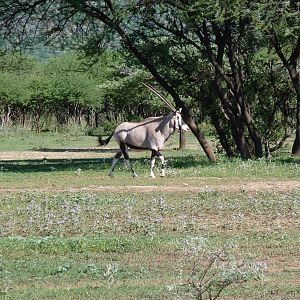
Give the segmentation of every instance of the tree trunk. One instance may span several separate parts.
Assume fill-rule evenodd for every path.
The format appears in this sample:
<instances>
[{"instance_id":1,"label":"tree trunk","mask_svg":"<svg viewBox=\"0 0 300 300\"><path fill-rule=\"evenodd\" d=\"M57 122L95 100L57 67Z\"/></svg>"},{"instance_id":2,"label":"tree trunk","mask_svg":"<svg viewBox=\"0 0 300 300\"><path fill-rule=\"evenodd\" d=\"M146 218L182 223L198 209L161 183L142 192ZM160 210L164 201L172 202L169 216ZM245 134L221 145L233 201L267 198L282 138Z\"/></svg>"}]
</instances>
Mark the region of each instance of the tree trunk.
<instances>
[{"instance_id":1,"label":"tree trunk","mask_svg":"<svg viewBox=\"0 0 300 300\"><path fill-rule=\"evenodd\" d=\"M297 99L296 116L296 136L293 144L292 151L292 155L299 156L300 158L300 80L299 73L297 70L297 65L300 54L300 36L299 34L295 44L292 52L289 58L287 58L282 50L281 46L277 37L276 33L268 30L266 30L266 33L275 50L282 62L285 67L287 68L295 90Z\"/></svg>"},{"instance_id":2,"label":"tree trunk","mask_svg":"<svg viewBox=\"0 0 300 300\"><path fill-rule=\"evenodd\" d=\"M231 120L231 127L233 138L237 146L237 148L240 154L242 159L250 159L251 157L246 140L244 134L244 127L240 119L239 118L235 118Z\"/></svg>"},{"instance_id":3,"label":"tree trunk","mask_svg":"<svg viewBox=\"0 0 300 300\"><path fill-rule=\"evenodd\" d=\"M186 108L183 108L183 118L186 124L188 125L192 132L199 142L209 160L214 161L216 161L217 160L212 148L210 144L203 134L199 129L196 124L193 118L189 113Z\"/></svg>"},{"instance_id":4,"label":"tree trunk","mask_svg":"<svg viewBox=\"0 0 300 300\"><path fill-rule=\"evenodd\" d=\"M265 142L265 158L268 160L272 159L271 158L271 154L269 141L267 139Z\"/></svg>"},{"instance_id":5,"label":"tree trunk","mask_svg":"<svg viewBox=\"0 0 300 300\"><path fill-rule=\"evenodd\" d=\"M180 129L180 133L178 134L180 134L179 143L179 148L176 150L185 150L186 146L186 132L184 130Z\"/></svg>"},{"instance_id":6,"label":"tree trunk","mask_svg":"<svg viewBox=\"0 0 300 300\"><path fill-rule=\"evenodd\" d=\"M262 141L260 135L257 130L254 124L250 111L247 104L246 99L243 99L242 101L243 105L242 106L242 110L246 125L247 125L248 131L255 148L254 153L256 158L262 158L263 156L263 148Z\"/></svg>"},{"instance_id":7,"label":"tree trunk","mask_svg":"<svg viewBox=\"0 0 300 300\"><path fill-rule=\"evenodd\" d=\"M95 112L94 117L95 127L98 128L99 126L99 113L97 112Z\"/></svg>"},{"instance_id":8,"label":"tree trunk","mask_svg":"<svg viewBox=\"0 0 300 300\"><path fill-rule=\"evenodd\" d=\"M295 157L296 156L300 157L300 99L297 99L297 111L296 116L297 120L296 127L296 136L293 145L292 149L292 153Z\"/></svg>"},{"instance_id":9,"label":"tree trunk","mask_svg":"<svg viewBox=\"0 0 300 300\"><path fill-rule=\"evenodd\" d=\"M296 115L296 136L293 144L292 151L292 155L296 156L300 156L300 80L299 73L297 70L296 65L292 64L288 65L288 70L294 86L296 93L297 98Z\"/></svg>"},{"instance_id":10,"label":"tree trunk","mask_svg":"<svg viewBox=\"0 0 300 300\"><path fill-rule=\"evenodd\" d=\"M233 26L230 20L226 20L224 30L216 24L212 24L213 29L217 45L217 53L214 53L213 46L212 48L210 33L208 29L208 24L205 22L202 23L202 31L198 33L199 38L205 46L208 57L215 70L215 82L216 92L221 102L223 108L229 119L233 138L242 159L247 159L251 158L247 143L244 135L245 119L245 110L242 109L247 106L242 102L245 100L242 96L242 74L238 62L237 55L240 39L233 44L231 28ZM230 64L230 68L232 73L232 77L229 77L224 70L224 64L223 59L225 52L225 46L228 46L227 56ZM241 29L241 35L245 30L245 20L242 20ZM227 91L224 90L223 83L226 83ZM245 125L249 128L249 124Z\"/></svg>"},{"instance_id":11,"label":"tree trunk","mask_svg":"<svg viewBox=\"0 0 300 300\"><path fill-rule=\"evenodd\" d=\"M227 41L228 47L228 56L231 70L233 75L233 79L228 87L232 93L236 103L238 107L238 111L240 111L241 115L240 119L244 122L248 129L249 134L254 146L255 151L254 152L256 158L262 158L263 154L263 148L261 138L259 133L255 126L251 113L250 108L247 102L247 98L243 92L243 75L240 64L238 54L238 43L233 43L231 30L231 26L226 26Z\"/></svg>"},{"instance_id":12,"label":"tree trunk","mask_svg":"<svg viewBox=\"0 0 300 300\"><path fill-rule=\"evenodd\" d=\"M241 117L241 110L238 104L235 108L235 112L228 97L228 93L223 90L222 83L222 78L217 72L214 84L219 98L226 114L230 122L230 126L233 138L238 151L240 154L242 159L250 159L251 157L246 141L244 134L244 126Z\"/></svg>"},{"instance_id":13,"label":"tree trunk","mask_svg":"<svg viewBox=\"0 0 300 300\"><path fill-rule=\"evenodd\" d=\"M223 127L222 122L221 120L211 113L211 120L216 130L220 140L220 142L222 146L226 153L227 157L234 157L234 153L226 135L226 132Z\"/></svg>"}]
</instances>

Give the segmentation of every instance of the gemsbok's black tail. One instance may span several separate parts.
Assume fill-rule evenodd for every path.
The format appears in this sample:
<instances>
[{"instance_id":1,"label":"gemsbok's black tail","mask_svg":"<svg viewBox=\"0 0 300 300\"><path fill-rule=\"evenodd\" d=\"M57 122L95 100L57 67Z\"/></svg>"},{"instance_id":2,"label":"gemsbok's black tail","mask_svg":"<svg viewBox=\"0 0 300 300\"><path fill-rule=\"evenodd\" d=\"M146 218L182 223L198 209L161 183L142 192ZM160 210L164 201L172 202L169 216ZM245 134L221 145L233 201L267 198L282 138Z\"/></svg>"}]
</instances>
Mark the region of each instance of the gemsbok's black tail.
<instances>
[{"instance_id":1,"label":"gemsbok's black tail","mask_svg":"<svg viewBox=\"0 0 300 300\"><path fill-rule=\"evenodd\" d=\"M107 145L110 141L114 134L114 132L112 132L112 133L107 139L103 140L101 134L98 138L99 144L102 146Z\"/></svg>"}]
</instances>

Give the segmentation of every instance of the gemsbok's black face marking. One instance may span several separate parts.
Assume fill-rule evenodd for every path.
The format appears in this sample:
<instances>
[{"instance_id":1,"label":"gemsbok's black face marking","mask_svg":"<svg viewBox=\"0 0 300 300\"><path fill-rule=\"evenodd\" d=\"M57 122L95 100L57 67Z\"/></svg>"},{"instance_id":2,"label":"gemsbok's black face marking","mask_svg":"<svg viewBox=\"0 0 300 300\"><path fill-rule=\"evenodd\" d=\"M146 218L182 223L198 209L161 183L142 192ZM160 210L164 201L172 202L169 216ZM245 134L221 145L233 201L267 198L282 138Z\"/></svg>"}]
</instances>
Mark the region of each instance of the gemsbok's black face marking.
<instances>
[{"instance_id":1,"label":"gemsbok's black face marking","mask_svg":"<svg viewBox=\"0 0 300 300\"><path fill-rule=\"evenodd\" d=\"M175 114L176 122L176 126L175 124L176 129L182 130L184 131L188 131L189 129L185 122L183 121L181 113L181 109L177 110L179 111L176 111L176 116Z\"/></svg>"},{"instance_id":2,"label":"gemsbok's black face marking","mask_svg":"<svg viewBox=\"0 0 300 300\"><path fill-rule=\"evenodd\" d=\"M153 170L155 162L155 158L158 157L161 162L161 170L160 175L165 177L165 161L160 152L163 148L165 141L178 129L188 131L188 126L183 122L180 109L171 113L165 116L157 117L151 117L137 123L125 122L120 124L106 141L102 141L102 145L107 144L113 135L120 147L113 159L111 168L109 172L109 176L113 176L114 167L120 157L123 155L127 166L133 177L137 177L137 175L133 169L130 162L128 152L128 147L137 150L150 150L152 154L151 157L151 166L150 177L155 178L154 172Z\"/></svg>"},{"instance_id":3,"label":"gemsbok's black face marking","mask_svg":"<svg viewBox=\"0 0 300 300\"><path fill-rule=\"evenodd\" d=\"M182 119L181 115L179 111L176 111L175 116L175 127L176 129L180 129L180 128L182 125Z\"/></svg>"}]
</instances>

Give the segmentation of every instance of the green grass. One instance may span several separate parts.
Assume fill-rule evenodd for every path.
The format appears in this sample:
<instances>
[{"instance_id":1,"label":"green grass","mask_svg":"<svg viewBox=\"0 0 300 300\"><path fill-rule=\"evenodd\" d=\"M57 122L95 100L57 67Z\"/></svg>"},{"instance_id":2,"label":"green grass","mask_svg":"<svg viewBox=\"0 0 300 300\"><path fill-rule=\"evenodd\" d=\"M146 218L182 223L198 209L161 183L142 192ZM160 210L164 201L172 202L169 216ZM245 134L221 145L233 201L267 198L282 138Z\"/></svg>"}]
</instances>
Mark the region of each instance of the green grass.
<instances>
[{"instance_id":1,"label":"green grass","mask_svg":"<svg viewBox=\"0 0 300 300\"><path fill-rule=\"evenodd\" d=\"M79 127L71 128L62 132L44 132L37 134L33 131L28 128L18 127L4 127L0 129L0 147L1 151L26 151L36 149L66 149L70 148L87 147L95 147L98 145L96 137L85 136L83 130Z\"/></svg>"},{"instance_id":2,"label":"green grass","mask_svg":"<svg viewBox=\"0 0 300 300\"><path fill-rule=\"evenodd\" d=\"M184 184L191 186L204 186L210 184L228 184L241 182L268 180L300 180L300 160L295 158L281 159L278 158L271 162L265 161L243 161L236 159L231 160L223 158L217 163L210 163L204 156L200 156L183 153L180 157L176 151L166 151L167 163L166 178L159 178L153 179L149 178L150 160L146 157L141 157L132 159L132 164L136 172L140 178L131 178L130 174L126 168L121 158L117 165L114 174L115 178L109 178L107 175L111 162L111 158L101 158L101 153L99 158L71 159L24 160L4 161L0 161L0 188L32 188L36 187L53 188L77 188L89 186L155 185L159 186L164 185L171 185L176 186ZM157 166L155 170L156 175L160 174Z\"/></svg>"},{"instance_id":3,"label":"green grass","mask_svg":"<svg viewBox=\"0 0 300 300\"><path fill-rule=\"evenodd\" d=\"M179 152L173 149L177 144L176 136L170 140L164 153L167 159L167 176L163 178L149 179L149 153L130 153L134 167L140 178L132 178L122 162L118 163L114 178L109 178L107 174L113 153L110 149L85 153L83 158L35 159L33 148L43 148L55 154L60 148L78 150L96 145L95 137L62 135L57 133L43 133L39 135L17 130L0 134L0 151L32 151L32 159L0 160L0 262L0 299L174 299L178 297L169 289L175 284L180 287L181 281L186 282L192 271L189 259L183 249L183 243L197 237L206 241L208 250L214 253L219 249L232 249L234 255L267 266L264 277L233 285L222 293L221 299L300 299L300 247L300 190L296 188L281 190L245 190L241 187L248 182L276 181L283 184L289 180L300 180L300 160L283 154L275 156L271 161L244 161L219 157L218 163L210 163L197 146L193 138L189 137L187 151ZM222 191L210 187L227 186L240 183L241 189L237 191ZM141 188L130 191L125 189L129 186L158 186L155 191L147 192ZM117 192L98 189L98 187L121 187ZM203 191L189 191L189 187L208 187ZM175 191L171 187L186 187L186 191ZM185 293L180 299L190 299Z\"/></svg>"},{"instance_id":4,"label":"green grass","mask_svg":"<svg viewBox=\"0 0 300 300\"><path fill-rule=\"evenodd\" d=\"M172 299L173 295L167 291L167 286L180 281L178 274L184 262L179 247L180 241L190 237L203 237L213 245L224 245L234 242L238 254L243 257L250 257L255 261L264 261L268 267L264 283L253 281L229 289L223 296L229 298L243 295L245 299L265 298L270 300L275 292L286 299L296 299L299 295L299 233L300 191L290 192L259 192L252 194L219 192L189 193L108 193L65 192L51 193L12 193L0 195L1 207L1 291L3 296L19 299L23 297L32 298L50 298L55 297L90 298L107 299L114 296L121 299ZM116 266L116 270L110 279L104 275L109 265Z\"/></svg>"}]
</instances>

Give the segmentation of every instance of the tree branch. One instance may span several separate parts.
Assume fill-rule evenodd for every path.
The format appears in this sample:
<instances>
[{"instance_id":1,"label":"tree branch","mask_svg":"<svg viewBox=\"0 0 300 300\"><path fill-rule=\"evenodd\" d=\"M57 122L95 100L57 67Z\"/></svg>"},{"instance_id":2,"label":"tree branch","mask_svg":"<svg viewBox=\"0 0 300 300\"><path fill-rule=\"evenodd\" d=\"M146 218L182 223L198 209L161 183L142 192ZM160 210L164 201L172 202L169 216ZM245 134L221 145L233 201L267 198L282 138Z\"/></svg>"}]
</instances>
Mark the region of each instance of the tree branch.
<instances>
[{"instance_id":1,"label":"tree branch","mask_svg":"<svg viewBox=\"0 0 300 300\"><path fill-rule=\"evenodd\" d=\"M266 30L266 33L276 52L280 58L286 68L288 65L288 61L282 51L280 43L275 32L274 31Z\"/></svg>"},{"instance_id":2,"label":"tree branch","mask_svg":"<svg viewBox=\"0 0 300 300\"><path fill-rule=\"evenodd\" d=\"M292 52L290 57L288 61L289 61L290 64L296 65L297 63L297 61L300 55L300 34L299 34L295 47Z\"/></svg>"}]
</instances>

